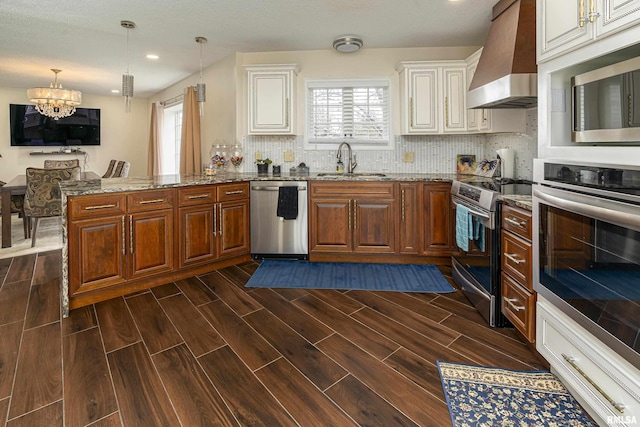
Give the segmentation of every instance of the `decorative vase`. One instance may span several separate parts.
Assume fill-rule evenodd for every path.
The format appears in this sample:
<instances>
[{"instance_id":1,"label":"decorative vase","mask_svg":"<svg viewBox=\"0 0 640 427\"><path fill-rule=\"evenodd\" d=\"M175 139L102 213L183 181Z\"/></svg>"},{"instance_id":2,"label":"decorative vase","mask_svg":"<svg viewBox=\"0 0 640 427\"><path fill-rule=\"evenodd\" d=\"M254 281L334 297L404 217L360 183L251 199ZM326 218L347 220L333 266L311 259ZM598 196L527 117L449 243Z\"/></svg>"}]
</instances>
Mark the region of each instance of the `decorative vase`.
<instances>
[{"instance_id":1,"label":"decorative vase","mask_svg":"<svg viewBox=\"0 0 640 427\"><path fill-rule=\"evenodd\" d=\"M231 148L230 153L230 159L231 163L235 168L237 172L239 168L242 163L244 158L244 154L242 145L237 143Z\"/></svg>"},{"instance_id":2,"label":"decorative vase","mask_svg":"<svg viewBox=\"0 0 640 427\"><path fill-rule=\"evenodd\" d=\"M210 153L211 157L211 161L215 166L218 170L225 171L228 161L228 147L224 144L217 140L212 146Z\"/></svg>"}]
</instances>

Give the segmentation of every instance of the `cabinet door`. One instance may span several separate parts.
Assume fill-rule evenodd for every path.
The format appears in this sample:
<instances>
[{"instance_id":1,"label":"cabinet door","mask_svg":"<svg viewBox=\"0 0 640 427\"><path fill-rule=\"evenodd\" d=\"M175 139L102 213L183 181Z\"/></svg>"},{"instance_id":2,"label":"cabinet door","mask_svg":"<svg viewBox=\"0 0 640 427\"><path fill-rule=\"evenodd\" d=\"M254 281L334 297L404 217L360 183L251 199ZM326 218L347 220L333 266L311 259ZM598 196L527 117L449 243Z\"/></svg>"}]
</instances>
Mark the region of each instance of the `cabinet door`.
<instances>
[{"instance_id":1,"label":"cabinet door","mask_svg":"<svg viewBox=\"0 0 640 427\"><path fill-rule=\"evenodd\" d=\"M354 199L352 205L353 243L353 252L380 253L395 253L395 230L396 226L395 205L394 200L374 199Z\"/></svg>"},{"instance_id":2,"label":"cabinet door","mask_svg":"<svg viewBox=\"0 0 640 427\"><path fill-rule=\"evenodd\" d=\"M444 118L444 132L459 132L466 131L466 118L467 114L466 105L466 94L467 90L466 77L466 69L461 67L459 68L449 68L445 67L443 70L444 94L443 104Z\"/></svg>"},{"instance_id":3,"label":"cabinet door","mask_svg":"<svg viewBox=\"0 0 640 427\"><path fill-rule=\"evenodd\" d=\"M351 212L351 207L352 203L350 199L310 199L310 206L309 228L310 232L310 251L341 252L351 252L352 248L352 230L353 226Z\"/></svg>"},{"instance_id":4,"label":"cabinet door","mask_svg":"<svg viewBox=\"0 0 640 427\"><path fill-rule=\"evenodd\" d=\"M537 0L537 32L538 62L546 60L590 41L594 35L594 26L588 22L589 2L594 0Z\"/></svg>"},{"instance_id":5,"label":"cabinet door","mask_svg":"<svg viewBox=\"0 0 640 427\"><path fill-rule=\"evenodd\" d=\"M179 241L180 246L179 250L180 262L181 267L208 262L214 259L216 255L215 237L217 233L217 228L215 228L217 210L214 210L215 204L206 204L198 206L180 208L179 215Z\"/></svg>"},{"instance_id":6,"label":"cabinet door","mask_svg":"<svg viewBox=\"0 0 640 427\"><path fill-rule=\"evenodd\" d=\"M133 279L172 270L173 266L173 210L169 209L154 211L129 214L129 233L128 240L129 262L129 271L128 278Z\"/></svg>"},{"instance_id":7,"label":"cabinet door","mask_svg":"<svg viewBox=\"0 0 640 427\"><path fill-rule=\"evenodd\" d=\"M620 29L629 26L638 25L640 18L640 0L602 0L602 6L603 10L598 12L601 14L595 20L597 26L596 31L597 36L603 35ZM599 0L596 4L600 4ZM597 0L590 0L594 2Z\"/></svg>"},{"instance_id":8,"label":"cabinet door","mask_svg":"<svg viewBox=\"0 0 640 427\"><path fill-rule=\"evenodd\" d=\"M426 255L439 256L446 256L451 254L453 249L453 218L451 206L451 186L439 184L425 184L423 193L424 213L424 245Z\"/></svg>"},{"instance_id":9,"label":"cabinet door","mask_svg":"<svg viewBox=\"0 0 640 427\"><path fill-rule=\"evenodd\" d=\"M438 109L440 105L438 98L438 84L439 68L427 68L416 70L408 70L408 75L409 79L408 86L409 102L408 110L408 133L436 133L440 131L439 124L439 114Z\"/></svg>"},{"instance_id":10,"label":"cabinet door","mask_svg":"<svg viewBox=\"0 0 640 427\"><path fill-rule=\"evenodd\" d=\"M248 134L290 134L294 133L293 119L294 83L295 69L291 67L284 68L278 67L248 67Z\"/></svg>"},{"instance_id":11,"label":"cabinet door","mask_svg":"<svg viewBox=\"0 0 640 427\"><path fill-rule=\"evenodd\" d=\"M68 225L68 238L69 296L79 293L125 282L126 272L126 264L125 215L95 218L84 220L70 221Z\"/></svg>"},{"instance_id":12,"label":"cabinet door","mask_svg":"<svg viewBox=\"0 0 640 427\"><path fill-rule=\"evenodd\" d=\"M419 254L421 251L422 232L421 209L422 205L421 190L421 184L413 183L400 183L400 201L399 252L406 254Z\"/></svg>"},{"instance_id":13,"label":"cabinet door","mask_svg":"<svg viewBox=\"0 0 640 427\"><path fill-rule=\"evenodd\" d=\"M245 253L250 253L250 241L249 200L237 200L239 201L217 203L218 215L217 214L218 223L218 231L217 235L218 245L218 257L223 257L237 255Z\"/></svg>"},{"instance_id":14,"label":"cabinet door","mask_svg":"<svg viewBox=\"0 0 640 427\"><path fill-rule=\"evenodd\" d=\"M470 131L477 131L479 128L479 117L482 110L476 109L467 109L467 129ZM466 61L470 61L467 65L467 70L466 74L467 80L467 91L473 79L477 66L479 58L479 54L475 53ZM466 97L466 91L465 94Z\"/></svg>"}]
</instances>

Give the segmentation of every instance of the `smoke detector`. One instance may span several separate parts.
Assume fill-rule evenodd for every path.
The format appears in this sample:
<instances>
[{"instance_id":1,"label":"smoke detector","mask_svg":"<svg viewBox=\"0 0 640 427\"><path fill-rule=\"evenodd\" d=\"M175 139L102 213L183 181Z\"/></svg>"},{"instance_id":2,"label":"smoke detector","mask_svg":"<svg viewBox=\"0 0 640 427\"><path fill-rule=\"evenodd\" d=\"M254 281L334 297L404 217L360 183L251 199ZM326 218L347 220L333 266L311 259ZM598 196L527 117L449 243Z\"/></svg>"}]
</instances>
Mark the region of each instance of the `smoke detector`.
<instances>
[{"instance_id":1,"label":"smoke detector","mask_svg":"<svg viewBox=\"0 0 640 427\"><path fill-rule=\"evenodd\" d=\"M359 37L353 36L343 36L336 39L333 43L333 47L338 51L344 53L350 53L358 51L363 45L363 41Z\"/></svg>"}]
</instances>

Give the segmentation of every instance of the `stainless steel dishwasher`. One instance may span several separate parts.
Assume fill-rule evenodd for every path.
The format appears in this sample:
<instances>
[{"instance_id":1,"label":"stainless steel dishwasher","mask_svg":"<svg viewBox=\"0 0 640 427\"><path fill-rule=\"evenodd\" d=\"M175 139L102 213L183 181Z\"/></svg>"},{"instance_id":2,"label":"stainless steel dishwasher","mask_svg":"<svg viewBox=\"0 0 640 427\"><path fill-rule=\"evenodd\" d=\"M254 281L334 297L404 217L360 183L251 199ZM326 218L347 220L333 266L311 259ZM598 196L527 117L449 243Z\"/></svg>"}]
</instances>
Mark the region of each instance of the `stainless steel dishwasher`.
<instances>
[{"instance_id":1,"label":"stainless steel dishwasher","mask_svg":"<svg viewBox=\"0 0 640 427\"><path fill-rule=\"evenodd\" d=\"M251 239L251 251L253 259L275 258L294 259L308 259L308 194L306 181L252 181L250 189ZM278 216L278 202L281 187L297 187L297 214L295 219L285 219Z\"/></svg>"}]
</instances>

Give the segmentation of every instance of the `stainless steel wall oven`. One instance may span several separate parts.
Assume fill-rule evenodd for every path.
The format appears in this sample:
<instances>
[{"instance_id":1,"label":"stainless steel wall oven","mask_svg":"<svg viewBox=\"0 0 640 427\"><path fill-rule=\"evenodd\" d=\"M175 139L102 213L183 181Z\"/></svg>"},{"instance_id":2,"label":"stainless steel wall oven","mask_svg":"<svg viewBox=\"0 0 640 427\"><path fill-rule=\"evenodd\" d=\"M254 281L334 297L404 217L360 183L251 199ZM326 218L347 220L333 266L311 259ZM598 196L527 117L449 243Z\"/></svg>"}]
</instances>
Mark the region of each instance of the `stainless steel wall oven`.
<instances>
[{"instance_id":1,"label":"stainless steel wall oven","mask_svg":"<svg viewBox=\"0 0 640 427\"><path fill-rule=\"evenodd\" d=\"M535 160L534 175L533 208L534 219L540 232L533 236L534 254L534 284L535 290L636 367L640 368L640 167L625 167L546 160Z\"/></svg>"}]
</instances>

